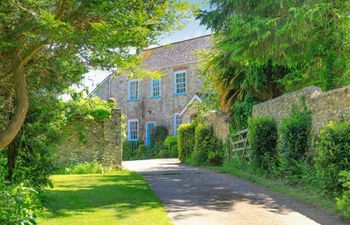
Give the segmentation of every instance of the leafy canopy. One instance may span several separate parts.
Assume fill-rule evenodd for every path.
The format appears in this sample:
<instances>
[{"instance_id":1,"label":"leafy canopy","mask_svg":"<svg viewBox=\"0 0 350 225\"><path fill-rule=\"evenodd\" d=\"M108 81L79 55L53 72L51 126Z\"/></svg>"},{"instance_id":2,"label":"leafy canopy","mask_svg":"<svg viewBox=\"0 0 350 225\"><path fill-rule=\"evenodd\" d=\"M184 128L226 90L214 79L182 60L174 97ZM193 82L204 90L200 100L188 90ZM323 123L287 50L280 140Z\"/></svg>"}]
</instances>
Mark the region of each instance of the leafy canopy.
<instances>
[{"instance_id":1,"label":"leafy canopy","mask_svg":"<svg viewBox=\"0 0 350 225\"><path fill-rule=\"evenodd\" d=\"M5 0L0 2L0 98L2 107L6 104L4 108L8 113L13 114L12 120L7 116L1 116L5 121L1 127L6 127L0 134L0 149L6 147L13 139L23 124L28 108L28 97L34 93L46 92L56 96L72 84L80 81L83 75L91 67L104 69L123 68L132 68L130 64L140 62L139 57L130 53L138 52L143 48L155 43L156 37L177 27L181 18L189 15L189 4L176 0L88 0L42 0L38 1L28 0Z\"/></svg>"},{"instance_id":2,"label":"leafy canopy","mask_svg":"<svg viewBox=\"0 0 350 225\"><path fill-rule=\"evenodd\" d=\"M349 68L350 62L350 5L350 1L308 0L295 1L269 0L264 1L248 0L244 1L236 0L210 0L210 9L202 10L198 16L202 23L215 32L214 47L208 55L206 64L204 68L204 74L214 82L221 99L221 106L232 113L232 105L243 102L247 93L259 101L264 101L278 96L287 91L292 91L310 85L320 86L324 90L328 90L348 84L350 72Z\"/></svg>"},{"instance_id":3,"label":"leafy canopy","mask_svg":"<svg viewBox=\"0 0 350 225\"><path fill-rule=\"evenodd\" d=\"M262 1L249 0L245 1L233 0L210 0L211 9L202 11L199 16L201 22L216 31L219 37L223 37L219 48L231 54L229 59L235 62L248 63L253 62L259 65L267 65L270 61L275 65L281 65L291 69L290 73L282 80L287 89L291 90L308 85L317 85L326 90L334 88L348 83L349 75L350 34L349 30L350 20L350 2L338 0L333 1L325 0L279 1L272 0Z\"/></svg>"}]
</instances>

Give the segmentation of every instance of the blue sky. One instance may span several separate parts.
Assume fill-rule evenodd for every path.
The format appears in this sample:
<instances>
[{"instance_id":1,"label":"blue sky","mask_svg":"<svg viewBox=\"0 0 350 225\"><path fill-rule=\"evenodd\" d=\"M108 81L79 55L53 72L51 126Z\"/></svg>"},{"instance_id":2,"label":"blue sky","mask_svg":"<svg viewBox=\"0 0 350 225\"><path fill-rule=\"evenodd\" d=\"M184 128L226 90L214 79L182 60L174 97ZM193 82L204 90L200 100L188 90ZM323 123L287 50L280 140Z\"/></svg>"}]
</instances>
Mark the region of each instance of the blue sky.
<instances>
[{"instance_id":1,"label":"blue sky","mask_svg":"<svg viewBox=\"0 0 350 225\"><path fill-rule=\"evenodd\" d=\"M193 18L191 19L187 19L183 21L185 25L182 29L175 31L169 35L165 35L159 38L159 42L161 45L179 41L188 39L208 34L210 34L210 30L208 30L203 26L200 25L198 21ZM88 87L89 91L89 92L93 90L99 82L100 83L107 75L108 77L109 73L105 71L97 70L90 70L85 76L85 78L82 83L84 86ZM194 3L202 3L205 1L197 0L188 0L189 2Z\"/></svg>"}]
</instances>

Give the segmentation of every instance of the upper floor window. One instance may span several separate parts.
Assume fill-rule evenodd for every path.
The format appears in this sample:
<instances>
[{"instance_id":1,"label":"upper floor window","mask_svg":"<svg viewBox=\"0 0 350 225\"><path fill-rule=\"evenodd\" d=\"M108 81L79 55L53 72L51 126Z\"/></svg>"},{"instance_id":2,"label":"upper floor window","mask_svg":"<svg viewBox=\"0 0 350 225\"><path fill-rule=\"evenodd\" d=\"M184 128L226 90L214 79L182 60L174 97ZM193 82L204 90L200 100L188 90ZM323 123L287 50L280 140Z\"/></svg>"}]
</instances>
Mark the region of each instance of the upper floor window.
<instances>
[{"instance_id":1,"label":"upper floor window","mask_svg":"<svg viewBox=\"0 0 350 225\"><path fill-rule=\"evenodd\" d=\"M138 140L138 133L139 129L138 124L138 120L128 120L128 140L130 141L134 141Z\"/></svg>"},{"instance_id":2,"label":"upper floor window","mask_svg":"<svg viewBox=\"0 0 350 225\"><path fill-rule=\"evenodd\" d=\"M174 93L175 95L180 94L186 94L187 86L187 74L185 70L181 70L183 71L176 71L174 74Z\"/></svg>"},{"instance_id":3,"label":"upper floor window","mask_svg":"<svg viewBox=\"0 0 350 225\"><path fill-rule=\"evenodd\" d=\"M181 123L181 118L179 113L175 113L174 115L173 122L174 131L174 135L177 135L177 130Z\"/></svg>"},{"instance_id":4,"label":"upper floor window","mask_svg":"<svg viewBox=\"0 0 350 225\"><path fill-rule=\"evenodd\" d=\"M161 80L159 79L155 80L151 80L151 97L156 98L156 97L160 97L161 93Z\"/></svg>"},{"instance_id":5,"label":"upper floor window","mask_svg":"<svg viewBox=\"0 0 350 225\"><path fill-rule=\"evenodd\" d=\"M132 79L134 80L129 80L128 83L128 100L138 100L139 98L139 80L137 79Z\"/></svg>"}]
</instances>

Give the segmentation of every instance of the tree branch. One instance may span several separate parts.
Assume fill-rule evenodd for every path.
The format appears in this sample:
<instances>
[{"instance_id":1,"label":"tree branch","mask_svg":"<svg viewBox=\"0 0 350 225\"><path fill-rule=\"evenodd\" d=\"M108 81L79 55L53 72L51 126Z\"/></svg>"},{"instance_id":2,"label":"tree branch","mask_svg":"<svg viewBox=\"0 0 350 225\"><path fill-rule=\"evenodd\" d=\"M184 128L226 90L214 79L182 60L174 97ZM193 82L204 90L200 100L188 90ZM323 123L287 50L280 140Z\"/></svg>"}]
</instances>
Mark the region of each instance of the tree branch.
<instances>
[{"instance_id":1,"label":"tree branch","mask_svg":"<svg viewBox=\"0 0 350 225\"><path fill-rule=\"evenodd\" d=\"M37 15L36 13L24 7L14 0L11 0L12 4L14 5L19 9L30 14L31 14L31 15L36 17Z\"/></svg>"},{"instance_id":2,"label":"tree branch","mask_svg":"<svg viewBox=\"0 0 350 225\"><path fill-rule=\"evenodd\" d=\"M62 1L59 8L58 8L57 12L55 16L55 20L60 20L63 15L65 10L66 10L66 7L65 7L68 2L68 0L62 0Z\"/></svg>"},{"instance_id":3,"label":"tree branch","mask_svg":"<svg viewBox=\"0 0 350 225\"><path fill-rule=\"evenodd\" d=\"M17 105L15 114L10 123L5 130L0 133L0 150L3 149L11 143L21 128L25 120L28 109L29 104L27 87L24 70L24 65L21 63L19 63L14 70L13 76L15 88Z\"/></svg>"},{"instance_id":4,"label":"tree branch","mask_svg":"<svg viewBox=\"0 0 350 225\"><path fill-rule=\"evenodd\" d=\"M35 54L42 50L45 46L47 42L42 42L32 49L23 59L19 60L17 64L13 70L13 81L15 89L16 99L16 111L11 121L4 131L0 132L0 150L4 149L7 146L13 141L17 134L20 130L25 120L29 105L29 100L26 79L24 69L25 65L33 58Z\"/></svg>"}]
</instances>

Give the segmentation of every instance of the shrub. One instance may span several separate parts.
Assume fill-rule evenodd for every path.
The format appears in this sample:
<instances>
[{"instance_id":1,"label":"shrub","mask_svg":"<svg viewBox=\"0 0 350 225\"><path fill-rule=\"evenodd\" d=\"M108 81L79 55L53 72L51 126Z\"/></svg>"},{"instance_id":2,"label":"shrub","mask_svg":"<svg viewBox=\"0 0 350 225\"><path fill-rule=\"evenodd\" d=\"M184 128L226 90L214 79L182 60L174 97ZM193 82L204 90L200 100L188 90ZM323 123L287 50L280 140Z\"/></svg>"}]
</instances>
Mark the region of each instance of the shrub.
<instances>
[{"instance_id":1,"label":"shrub","mask_svg":"<svg viewBox=\"0 0 350 225\"><path fill-rule=\"evenodd\" d=\"M277 131L277 127L275 121L270 117L261 117L257 118L250 118L248 122L249 126L248 127L248 136L249 142L251 149L251 157L253 162L265 170L271 170L275 163L276 159Z\"/></svg>"},{"instance_id":2,"label":"shrub","mask_svg":"<svg viewBox=\"0 0 350 225\"><path fill-rule=\"evenodd\" d=\"M123 142L123 147L122 145L123 151L123 160L129 160L138 159L137 150L140 145L144 145L144 140L140 139L139 140L135 142L136 141L127 141L127 140Z\"/></svg>"},{"instance_id":3,"label":"shrub","mask_svg":"<svg viewBox=\"0 0 350 225\"><path fill-rule=\"evenodd\" d=\"M168 149L164 149L160 150L160 151L158 155L159 158L169 158L170 156L170 151L169 153Z\"/></svg>"},{"instance_id":4,"label":"shrub","mask_svg":"<svg viewBox=\"0 0 350 225\"><path fill-rule=\"evenodd\" d=\"M151 146L152 146L156 143L163 143L166 138L168 135L168 131L166 127L164 126L155 126L151 131Z\"/></svg>"},{"instance_id":5,"label":"shrub","mask_svg":"<svg viewBox=\"0 0 350 225\"><path fill-rule=\"evenodd\" d=\"M333 193L335 192L340 193L342 188L339 179L339 173L342 171L350 171L350 122L341 122L339 123L331 123L321 130L319 140L316 145L316 153L315 162L318 172L321 185L327 192Z\"/></svg>"},{"instance_id":6,"label":"shrub","mask_svg":"<svg viewBox=\"0 0 350 225\"><path fill-rule=\"evenodd\" d=\"M25 224L32 225L36 225L37 223L35 218L39 211L39 205L38 193L34 189L25 187L23 184L15 185L10 185L4 184L1 180L0 187L0 224L12 225Z\"/></svg>"},{"instance_id":7,"label":"shrub","mask_svg":"<svg viewBox=\"0 0 350 225\"><path fill-rule=\"evenodd\" d=\"M195 149L192 155L192 159L193 163L201 165L209 164L210 165L219 165L222 163L223 159L223 148L221 143L214 135L212 127L208 127L204 124L200 124L196 127L195 132Z\"/></svg>"},{"instance_id":8,"label":"shrub","mask_svg":"<svg viewBox=\"0 0 350 225\"><path fill-rule=\"evenodd\" d=\"M85 163L80 163L71 167L66 168L65 170L65 174L100 174L104 172L104 169L102 165L96 162L83 162Z\"/></svg>"},{"instance_id":9,"label":"shrub","mask_svg":"<svg viewBox=\"0 0 350 225\"><path fill-rule=\"evenodd\" d=\"M136 159L144 159L148 158L148 149L144 144L140 144L136 150Z\"/></svg>"},{"instance_id":10,"label":"shrub","mask_svg":"<svg viewBox=\"0 0 350 225\"><path fill-rule=\"evenodd\" d=\"M178 139L177 141L177 136L169 136L165 139L164 144L164 148L166 148L169 153L169 157L176 157L177 159L178 155L178 149L177 145Z\"/></svg>"},{"instance_id":11,"label":"shrub","mask_svg":"<svg viewBox=\"0 0 350 225\"><path fill-rule=\"evenodd\" d=\"M178 145L176 145L178 144L174 145L171 147L170 156L172 158L178 158L179 156Z\"/></svg>"},{"instance_id":12,"label":"shrub","mask_svg":"<svg viewBox=\"0 0 350 225\"><path fill-rule=\"evenodd\" d=\"M301 111L294 107L290 116L282 120L279 129L279 134L278 147L281 159L283 171L288 171L289 174L298 174L296 170L296 165L298 161L303 159L308 148L308 140L311 127L311 114L306 110Z\"/></svg>"},{"instance_id":13,"label":"shrub","mask_svg":"<svg viewBox=\"0 0 350 225\"><path fill-rule=\"evenodd\" d=\"M179 159L182 161L190 157L194 149L194 140L195 130L195 126L192 122L191 124L183 124L179 126L178 131L178 143Z\"/></svg>"},{"instance_id":14,"label":"shrub","mask_svg":"<svg viewBox=\"0 0 350 225\"><path fill-rule=\"evenodd\" d=\"M198 124L196 128L195 129L195 143L194 151L192 155L193 162L196 164L201 165L206 163L208 159L208 154L210 142L211 134L210 135L211 130L207 128L204 124Z\"/></svg>"},{"instance_id":15,"label":"shrub","mask_svg":"<svg viewBox=\"0 0 350 225\"><path fill-rule=\"evenodd\" d=\"M248 119L251 114L253 106L260 102L254 98L248 94L247 94L242 101L235 101L232 108L232 115L233 113L231 128L233 128L233 130L240 130L245 129L248 125Z\"/></svg>"},{"instance_id":16,"label":"shrub","mask_svg":"<svg viewBox=\"0 0 350 225\"><path fill-rule=\"evenodd\" d=\"M340 179L338 180L341 182L343 190L344 190L342 194L338 199L337 197L337 205L343 216L350 218L350 171L342 171L339 175Z\"/></svg>"}]
</instances>

